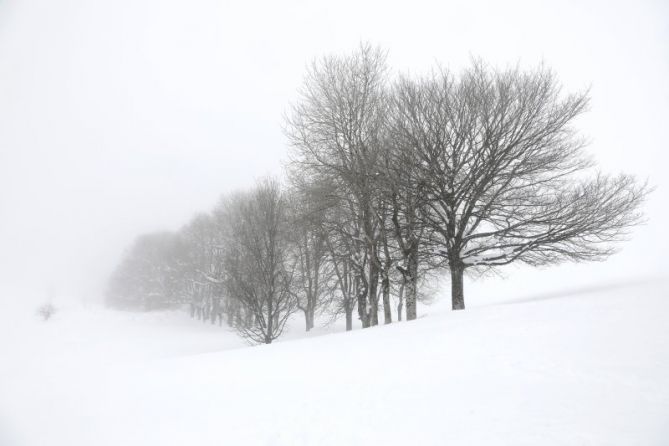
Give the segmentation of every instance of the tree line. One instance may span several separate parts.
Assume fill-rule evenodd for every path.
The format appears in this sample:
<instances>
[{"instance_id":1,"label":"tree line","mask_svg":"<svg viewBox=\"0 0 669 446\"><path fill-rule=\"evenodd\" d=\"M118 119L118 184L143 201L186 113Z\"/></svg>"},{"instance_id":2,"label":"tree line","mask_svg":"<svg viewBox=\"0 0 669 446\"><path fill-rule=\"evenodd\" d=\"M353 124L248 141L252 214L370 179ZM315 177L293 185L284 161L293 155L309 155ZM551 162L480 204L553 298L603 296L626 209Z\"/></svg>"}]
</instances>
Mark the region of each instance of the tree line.
<instances>
[{"instance_id":1,"label":"tree line","mask_svg":"<svg viewBox=\"0 0 669 446\"><path fill-rule=\"evenodd\" d=\"M606 259L642 218L640 208L649 188L625 173L615 176L600 173L584 151L585 142L575 127L575 120L588 109L589 92L565 93L554 72L544 67L496 69L478 60L458 74L440 67L423 76L391 75L385 50L365 44L351 54L321 57L309 66L301 89L283 121L289 149L285 180L264 179L249 190L225 195L211 213L199 215L177 233L157 233L139 236L111 278L107 299L110 305L129 308L150 308L189 303L191 316L226 322L249 340L268 343L280 336L290 315L301 311L308 331L318 316L345 317L347 331L353 327L354 312L364 328L401 319L417 318L417 301L426 295L431 275L449 273L453 310L465 309L463 276L466 272L483 273L517 261L531 265Z\"/></svg>"}]
</instances>

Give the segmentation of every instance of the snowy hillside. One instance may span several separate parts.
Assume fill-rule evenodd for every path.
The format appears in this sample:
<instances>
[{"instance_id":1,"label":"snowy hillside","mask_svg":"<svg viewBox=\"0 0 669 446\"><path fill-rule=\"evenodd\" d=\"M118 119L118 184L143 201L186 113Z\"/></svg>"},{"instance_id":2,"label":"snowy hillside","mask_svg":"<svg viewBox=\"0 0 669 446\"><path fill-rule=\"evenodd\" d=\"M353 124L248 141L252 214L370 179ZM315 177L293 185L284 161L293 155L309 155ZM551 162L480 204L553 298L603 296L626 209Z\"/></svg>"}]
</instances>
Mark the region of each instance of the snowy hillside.
<instances>
[{"instance_id":1,"label":"snowy hillside","mask_svg":"<svg viewBox=\"0 0 669 446\"><path fill-rule=\"evenodd\" d=\"M0 444L4 446L261 445L661 445L669 440L669 282L650 281L640 284L480 306L453 313L442 302L424 310L427 315L414 322L307 338L248 348L230 331L192 321L182 313L136 314L65 309L47 323L3 314L0 354ZM300 335L296 327L288 338Z\"/></svg>"}]
</instances>

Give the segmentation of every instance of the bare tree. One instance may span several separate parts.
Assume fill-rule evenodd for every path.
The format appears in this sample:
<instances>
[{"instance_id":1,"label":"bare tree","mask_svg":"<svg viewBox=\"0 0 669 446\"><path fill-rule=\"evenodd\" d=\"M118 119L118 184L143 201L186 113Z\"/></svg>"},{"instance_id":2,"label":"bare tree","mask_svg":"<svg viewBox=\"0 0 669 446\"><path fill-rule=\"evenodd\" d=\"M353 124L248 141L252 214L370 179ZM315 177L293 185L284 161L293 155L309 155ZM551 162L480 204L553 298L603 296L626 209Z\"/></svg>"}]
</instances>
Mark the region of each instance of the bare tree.
<instances>
[{"instance_id":1,"label":"bare tree","mask_svg":"<svg viewBox=\"0 0 669 446\"><path fill-rule=\"evenodd\" d=\"M342 314L345 316L347 332L353 329L353 312L357 306L358 292L365 269L365 254L354 250L361 248L357 236L360 232L357 226L357 220L351 218L353 214L350 208L343 206L346 202L336 193L333 178L309 171L298 169L290 169L289 173L294 192L294 200L301 204L301 210L295 213L301 222L296 226L300 229L306 220L311 230L318 233L318 240L324 244L325 256L322 260L322 267L327 271L326 280L319 280L319 286L326 300L323 310L329 313L332 318L336 318Z\"/></svg>"},{"instance_id":2,"label":"bare tree","mask_svg":"<svg viewBox=\"0 0 669 446\"><path fill-rule=\"evenodd\" d=\"M227 203L228 209L227 214L229 229L223 248L224 254L223 268L226 287L230 296L240 302L244 315L234 325L240 335L254 342L270 343L282 334L289 316L295 311L295 301L290 292L292 276L292 266L289 262L287 203L279 183L270 179L260 182L250 193L237 195Z\"/></svg>"},{"instance_id":3,"label":"bare tree","mask_svg":"<svg viewBox=\"0 0 669 446\"><path fill-rule=\"evenodd\" d=\"M404 113L401 109L404 105L399 101L392 99L385 135L386 139L383 161L380 167L383 174L381 183L383 196L387 206L383 233L385 257L389 258L388 239L392 238L399 257L394 263L401 276L402 283L399 289L399 299L398 320L401 320L401 309L403 301L406 297L406 308L407 320L414 320L417 316L418 285L420 266L431 255L425 250L427 230L420 217L426 206L426 202L419 171L414 164L413 141L407 140L403 125ZM387 262L386 272L390 273L390 262Z\"/></svg>"},{"instance_id":4,"label":"bare tree","mask_svg":"<svg viewBox=\"0 0 669 446\"><path fill-rule=\"evenodd\" d=\"M182 292L190 307L191 317L196 317L204 321L210 317L211 304L215 290L216 284L211 280L211 272L214 265L214 251L216 232L216 223L210 214L200 213L178 232L186 247L186 256L183 274Z\"/></svg>"},{"instance_id":5,"label":"bare tree","mask_svg":"<svg viewBox=\"0 0 669 446\"><path fill-rule=\"evenodd\" d=\"M333 278L334 274L332 264L329 260L327 244L327 231L325 223L325 211L314 193L308 188L299 189L295 188L291 196L291 250L294 267L291 290L296 300L297 306L305 315L306 332L314 327L315 317L321 313L330 302L332 295Z\"/></svg>"},{"instance_id":6,"label":"bare tree","mask_svg":"<svg viewBox=\"0 0 669 446\"><path fill-rule=\"evenodd\" d=\"M588 103L588 93L563 94L554 74L545 68L525 72L515 69L496 71L477 61L457 79L445 70L416 81L405 79L400 81L395 92L398 115L392 131L412 147L410 164L419 171L419 181L427 205L420 217L428 229L433 252L451 272L452 309L464 309L463 274L467 268L492 268L518 261L533 265L551 264L566 260L601 260L615 251L611 243L622 239L629 228L640 220L639 206L647 192L646 186L637 184L628 174L612 177L597 173L588 178L588 170L593 164L583 153L583 141L573 128L574 120L585 111Z\"/></svg>"},{"instance_id":7,"label":"bare tree","mask_svg":"<svg viewBox=\"0 0 669 446\"><path fill-rule=\"evenodd\" d=\"M353 311L355 310L357 303L358 288L360 279L360 275L358 274L349 254L339 251L331 240L327 238L328 247L328 251L336 280L335 283L339 291L334 295L333 304L330 308L334 317L343 313L345 315L346 327L346 331L352 330L353 326Z\"/></svg>"},{"instance_id":8,"label":"bare tree","mask_svg":"<svg viewBox=\"0 0 669 446\"><path fill-rule=\"evenodd\" d=\"M379 232L377 256L373 261L377 262L380 273L381 283L381 291L384 313L384 324L388 324L392 322L392 311L390 299L393 277L400 269L396 270L395 266L398 260L398 250L393 235L394 231L392 225L393 207L393 203L390 195L385 195L379 192L376 206L375 206Z\"/></svg>"},{"instance_id":9,"label":"bare tree","mask_svg":"<svg viewBox=\"0 0 669 446\"><path fill-rule=\"evenodd\" d=\"M381 141L386 100L386 55L382 50L363 44L358 51L347 57L333 56L314 62L308 72L298 101L286 121L286 133L293 149L292 168L307 172L316 178L327 178L327 182L335 186L332 192L336 205L350 213L351 231L348 236L355 255L351 258L358 270L358 310L364 328L378 323L378 308L377 291L379 279L379 267L377 251L379 238L378 221L374 207L376 190L377 162Z\"/></svg>"}]
</instances>

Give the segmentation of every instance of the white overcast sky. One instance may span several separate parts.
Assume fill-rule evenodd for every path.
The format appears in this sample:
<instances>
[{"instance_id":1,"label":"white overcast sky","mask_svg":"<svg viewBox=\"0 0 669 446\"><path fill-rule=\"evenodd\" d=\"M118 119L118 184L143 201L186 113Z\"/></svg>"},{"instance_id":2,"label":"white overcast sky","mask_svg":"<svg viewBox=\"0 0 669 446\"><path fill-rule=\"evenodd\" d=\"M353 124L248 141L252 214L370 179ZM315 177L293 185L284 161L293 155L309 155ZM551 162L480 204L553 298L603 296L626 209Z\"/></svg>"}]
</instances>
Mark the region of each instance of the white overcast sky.
<instances>
[{"instance_id":1,"label":"white overcast sky","mask_svg":"<svg viewBox=\"0 0 669 446\"><path fill-rule=\"evenodd\" d=\"M658 188L647 203L648 225L638 228L620 253L604 264L567 266L532 273L513 271L504 285L515 292L548 291L556 285L595 283L666 273L668 195L667 132L669 125L669 8L666 1L506 1L330 1L321 3L308 1L227 2L222 0L0 0L0 299L42 299L50 286L58 295L95 300L124 248L142 231L179 229L196 212L209 210L223 192L249 185L265 174L279 174L287 146L281 131L282 114L294 97L308 61L321 54L351 51L362 39L388 48L390 62L396 70L420 73L437 62L457 70L474 55L498 65L521 63L529 67L542 61L555 69L569 90L592 87L592 108L579 124L592 142L589 149L606 172L626 171L648 179Z\"/></svg>"}]
</instances>

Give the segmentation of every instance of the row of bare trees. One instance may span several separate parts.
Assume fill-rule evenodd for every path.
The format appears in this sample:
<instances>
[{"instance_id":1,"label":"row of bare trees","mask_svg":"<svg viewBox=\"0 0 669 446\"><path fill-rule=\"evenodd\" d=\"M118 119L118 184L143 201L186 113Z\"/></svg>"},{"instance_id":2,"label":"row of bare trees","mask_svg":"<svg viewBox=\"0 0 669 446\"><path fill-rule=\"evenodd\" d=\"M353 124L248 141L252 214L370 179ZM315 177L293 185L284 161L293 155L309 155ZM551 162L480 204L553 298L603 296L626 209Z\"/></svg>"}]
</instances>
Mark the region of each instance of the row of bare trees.
<instances>
[{"instance_id":1,"label":"row of bare trees","mask_svg":"<svg viewBox=\"0 0 669 446\"><path fill-rule=\"evenodd\" d=\"M211 213L198 215L177 233L158 233L139 236L111 278L107 299L108 305L128 309L151 309L175 307L186 304L190 306L191 316L206 321L226 323L237 330L241 336L255 342L270 343L283 333L287 320L297 312L302 313L307 331L313 328L318 317L328 321L342 315L346 318L346 330L353 329L354 313L362 284L359 273L364 266L351 258L351 244L345 229L347 223L337 209L323 205L323 193L312 188L283 187L278 180L264 179L251 190L225 195ZM390 312L390 292L399 287L399 273L384 275L384 285L388 299L385 309ZM403 309L401 305L395 308L400 319Z\"/></svg>"},{"instance_id":2,"label":"row of bare trees","mask_svg":"<svg viewBox=\"0 0 669 446\"><path fill-rule=\"evenodd\" d=\"M191 302L205 301L200 295L224 297L226 304L202 306L203 313L228 314L228 322L250 339L268 343L280 335L291 313L302 311L308 331L319 314L345 315L347 329L351 329L355 310L363 327L391 322L395 313L400 321L404 306L408 321L417 317L417 301L424 293L425 277L441 271L450 272L452 309L464 309L464 272L484 272L517 261L532 265L605 259L642 217L639 208L649 189L628 175L608 176L593 170L594 164L583 151L584 143L573 124L588 107L588 93L564 94L553 72L543 67L525 72L517 68L496 70L477 60L457 76L443 68L421 77L391 76L384 51L366 44L350 55L325 57L311 63L297 99L284 119L289 146L286 187L273 180L262 181L253 190L225 197L211 215L198 217L183 232L189 266L179 286L164 293L190 294ZM173 283L166 275L154 285Z\"/></svg>"}]
</instances>

